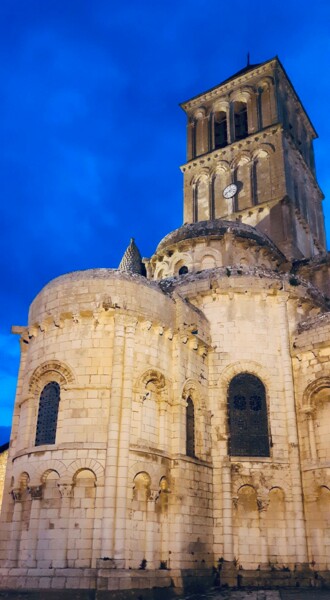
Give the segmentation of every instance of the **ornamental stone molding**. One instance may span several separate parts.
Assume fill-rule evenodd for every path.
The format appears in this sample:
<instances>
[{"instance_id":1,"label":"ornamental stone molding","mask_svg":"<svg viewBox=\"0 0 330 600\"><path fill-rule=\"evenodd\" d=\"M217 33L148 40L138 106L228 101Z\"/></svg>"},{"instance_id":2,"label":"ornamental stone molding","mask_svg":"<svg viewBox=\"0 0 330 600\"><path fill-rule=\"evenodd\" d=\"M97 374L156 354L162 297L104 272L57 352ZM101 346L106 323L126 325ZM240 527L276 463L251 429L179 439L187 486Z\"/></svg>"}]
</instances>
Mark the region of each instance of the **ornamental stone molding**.
<instances>
[{"instance_id":1,"label":"ornamental stone molding","mask_svg":"<svg viewBox=\"0 0 330 600\"><path fill-rule=\"evenodd\" d=\"M30 378L29 385L29 393L38 393L46 383L53 379L62 385L71 384L75 381L75 377L71 368L66 364L59 361L48 361L37 367Z\"/></svg>"}]
</instances>

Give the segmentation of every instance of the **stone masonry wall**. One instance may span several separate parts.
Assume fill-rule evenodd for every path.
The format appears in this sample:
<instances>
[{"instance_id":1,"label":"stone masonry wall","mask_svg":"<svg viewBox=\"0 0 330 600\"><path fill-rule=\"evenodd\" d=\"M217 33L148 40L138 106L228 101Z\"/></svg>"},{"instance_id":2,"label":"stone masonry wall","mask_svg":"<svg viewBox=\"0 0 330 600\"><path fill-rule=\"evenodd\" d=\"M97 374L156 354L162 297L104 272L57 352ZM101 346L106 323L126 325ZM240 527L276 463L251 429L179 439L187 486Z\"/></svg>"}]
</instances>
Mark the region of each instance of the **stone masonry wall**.
<instances>
[{"instance_id":1,"label":"stone masonry wall","mask_svg":"<svg viewBox=\"0 0 330 600\"><path fill-rule=\"evenodd\" d=\"M330 377L330 368L329 319L328 315L321 315L304 321L301 326L293 341L293 367L294 371L299 432L305 511L307 525L309 561L317 564L320 570L324 571L330 568L330 520L329 516L330 496L330 452L329 448L330 422L330 397L329 393Z\"/></svg>"},{"instance_id":2,"label":"stone masonry wall","mask_svg":"<svg viewBox=\"0 0 330 600\"><path fill-rule=\"evenodd\" d=\"M263 282L252 282L242 276L232 276L219 280L213 279L212 293L206 291L205 281L196 282L193 289L182 283L178 289L203 311L210 323L213 351L210 355L210 407L212 414L212 438L215 557L233 560L245 568L255 569L260 564L273 564L293 567L298 555L302 563L307 561L301 484L290 350L290 343L287 308L290 304L287 294L272 289L262 290ZM261 379L266 388L270 433L272 442L270 458L253 459L228 456L227 391L231 378L241 372L252 373ZM275 526L279 520L282 526Z\"/></svg>"},{"instance_id":3,"label":"stone masonry wall","mask_svg":"<svg viewBox=\"0 0 330 600\"><path fill-rule=\"evenodd\" d=\"M207 327L198 311L178 297L174 301L150 286L118 279L116 273L112 281L75 275L64 280L65 294L58 279L40 293L30 312L31 325L22 335L24 354L21 370L23 385L16 396L17 428L12 440L11 459L14 465L7 487L13 492L6 503L2 535L2 555L8 566L46 569L95 568L99 559L112 558L121 569L131 562L136 569L144 558L155 569L171 560L174 567L179 565L179 559L190 565L190 552L183 542L187 534L182 529L180 540L173 524L181 517L181 507L173 502L175 486L171 471L173 455L185 455L185 408L188 394L194 398L196 410L196 451L198 459L190 461L200 473L210 470L200 460L211 454L206 403L199 402L202 387L206 389L207 379L200 385L196 376L206 367L204 363L207 341ZM41 389L51 381L56 381L61 389L55 444L35 446L35 435ZM208 547L208 556L212 557L211 530L194 522L195 513L188 511L193 537L198 529L202 547ZM203 475L195 477L192 465L191 477L195 484L187 487L187 502L191 504L197 489L201 491L200 510L204 511ZM208 515L211 520L211 477L208 473ZM158 458L167 466L155 474L155 462ZM171 559L170 535L174 537L177 550ZM145 538L142 547L140 536L131 537L136 528ZM130 447L139 460L128 459ZM198 323L199 334L192 335L191 328ZM183 371L177 370L177 360L185 367ZM142 558L136 551L144 547ZM140 509L147 501L148 511Z\"/></svg>"},{"instance_id":4,"label":"stone masonry wall","mask_svg":"<svg viewBox=\"0 0 330 600\"><path fill-rule=\"evenodd\" d=\"M0 511L1 513L1 509L3 494L6 468L8 456L8 449L4 449L0 454Z\"/></svg>"}]
</instances>

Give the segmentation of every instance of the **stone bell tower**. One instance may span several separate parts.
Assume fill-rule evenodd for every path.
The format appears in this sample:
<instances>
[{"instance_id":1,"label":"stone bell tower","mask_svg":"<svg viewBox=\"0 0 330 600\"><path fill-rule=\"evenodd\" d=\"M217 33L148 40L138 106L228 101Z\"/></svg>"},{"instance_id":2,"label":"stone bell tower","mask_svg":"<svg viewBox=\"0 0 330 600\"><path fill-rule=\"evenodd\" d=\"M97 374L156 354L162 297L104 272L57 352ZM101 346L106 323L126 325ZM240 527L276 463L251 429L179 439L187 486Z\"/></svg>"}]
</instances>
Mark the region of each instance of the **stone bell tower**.
<instances>
[{"instance_id":1,"label":"stone bell tower","mask_svg":"<svg viewBox=\"0 0 330 600\"><path fill-rule=\"evenodd\" d=\"M278 57L261 64L249 65L219 85L181 104L187 115L187 163L181 167L184 174L184 223L222 218L226 220L239 220L255 227L270 237L288 259L296 259L312 257L325 251L325 239L322 203L323 195L316 181L313 150L313 141L317 135Z\"/></svg>"}]
</instances>

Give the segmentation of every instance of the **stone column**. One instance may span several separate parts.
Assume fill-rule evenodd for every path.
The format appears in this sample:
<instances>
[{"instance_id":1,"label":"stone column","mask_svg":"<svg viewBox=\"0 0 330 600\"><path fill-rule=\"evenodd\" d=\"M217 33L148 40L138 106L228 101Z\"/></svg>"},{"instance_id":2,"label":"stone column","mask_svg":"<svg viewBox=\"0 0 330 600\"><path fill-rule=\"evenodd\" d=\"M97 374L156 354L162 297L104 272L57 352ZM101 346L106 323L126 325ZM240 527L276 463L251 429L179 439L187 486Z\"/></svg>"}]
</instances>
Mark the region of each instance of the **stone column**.
<instances>
[{"instance_id":1,"label":"stone column","mask_svg":"<svg viewBox=\"0 0 330 600\"><path fill-rule=\"evenodd\" d=\"M234 106L234 102L231 101L229 107L229 115L227 131L228 139L228 144L234 143L235 139L235 117Z\"/></svg>"},{"instance_id":2,"label":"stone column","mask_svg":"<svg viewBox=\"0 0 330 600\"><path fill-rule=\"evenodd\" d=\"M19 566L19 549L21 538L22 516L22 490L18 488L14 488L11 493L15 503L12 524L9 546L8 551L8 559L6 562L6 567L15 567Z\"/></svg>"},{"instance_id":3,"label":"stone column","mask_svg":"<svg viewBox=\"0 0 330 600\"><path fill-rule=\"evenodd\" d=\"M215 148L215 117L214 112L210 113L208 117L209 127L209 152L213 151Z\"/></svg>"},{"instance_id":4,"label":"stone column","mask_svg":"<svg viewBox=\"0 0 330 600\"><path fill-rule=\"evenodd\" d=\"M258 131L262 129L265 121L265 115L263 114L262 107L262 97L264 90L262 86L257 89L256 99L257 113Z\"/></svg>"},{"instance_id":5,"label":"stone column","mask_svg":"<svg viewBox=\"0 0 330 600\"><path fill-rule=\"evenodd\" d=\"M269 94L270 110L270 114L271 124L276 123L278 119L277 110L277 103L275 87L273 82L269 84Z\"/></svg>"},{"instance_id":6,"label":"stone column","mask_svg":"<svg viewBox=\"0 0 330 600\"><path fill-rule=\"evenodd\" d=\"M115 515L117 475L118 465L118 455L119 433L121 422L121 402L123 379L123 369L125 334L125 320L123 315L116 315L114 318L114 336L111 383L111 396L109 399L109 415L108 430L107 451L105 471L104 499L103 508L103 521L102 525L103 531L101 549L101 558L114 558Z\"/></svg>"},{"instance_id":7,"label":"stone column","mask_svg":"<svg viewBox=\"0 0 330 600\"><path fill-rule=\"evenodd\" d=\"M186 345L187 339L179 334L175 334L172 344L173 386L172 423L171 442L172 446L171 450L174 456L177 455L177 459L173 463L173 467L171 473L173 480L173 503L169 525L169 538L171 541L170 549L171 553L171 568L181 568L182 563L185 558L184 552L185 546L185 529L180 508L180 498L186 492L181 488L182 474L186 464L184 459L186 455L186 401L182 396L182 387L185 380ZM176 307L178 324L182 322L182 316L180 310L182 299L176 297L177 305Z\"/></svg>"},{"instance_id":8,"label":"stone column","mask_svg":"<svg viewBox=\"0 0 330 600\"><path fill-rule=\"evenodd\" d=\"M227 561L233 561L234 557L233 550L233 513L232 502L233 504L231 485L231 463L229 457L224 457L222 464L222 506L223 528L224 558Z\"/></svg>"},{"instance_id":9,"label":"stone column","mask_svg":"<svg viewBox=\"0 0 330 600\"><path fill-rule=\"evenodd\" d=\"M254 92L254 94L252 94L247 103L248 119L248 133L249 135L257 131L258 131L259 128L258 117L257 96Z\"/></svg>"},{"instance_id":10,"label":"stone column","mask_svg":"<svg viewBox=\"0 0 330 600\"><path fill-rule=\"evenodd\" d=\"M102 505L103 501L104 485L96 483L95 493L94 516L93 538L92 545L92 550L91 567L93 568L97 565L96 561L100 558L102 539L102 518L101 520L102 508L100 511L100 506Z\"/></svg>"},{"instance_id":11,"label":"stone column","mask_svg":"<svg viewBox=\"0 0 330 600\"><path fill-rule=\"evenodd\" d=\"M194 141L195 133L195 125L194 121L192 121L188 123L187 128L187 159L188 161L194 158L195 156L195 139Z\"/></svg>"},{"instance_id":12,"label":"stone column","mask_svg":"<svg viewBox=\"0 0 330 600\"><path fill-rule=\"evenodd\" d=\"M315 435L314 422L314 415L315 411L312 407L308 407L310 408L304 412L306 412L308 427L309 443L310 453L310 457L313 461L317 461L317 451Z\"/></svg>"},{"instance_id":13,"label":"stone column","mask_svg":"<svg viewBox=\"0 0 330 600\"><path fill-rule=\"evenodd\" d=\"M158 492L152 490L148 499L146 509L146 521L145 544L145 557L147 561L147 568L154 569L159 567L159 565L155 564L154 538L155 536L155 500Z\"/></svg>"},{"instance_id":14,"label":"stone column","mask_svg":"<svg viewBox=\"0 0 330 600\"><path fill-rule=\"evenodd\" d=\"M173 422L172 437L172 453L186 455L186 410L187 402L182 396L182 389L181 385L184 380L184 361L182 343L183 345L182 338L178 335L176 335L173 340L173 350L172 359L173 365L176 365L177 380L173 382L173 402L172 406Z\"/></svg>"},{"instance_id":15,"label":"stone column","mask_svg":"<svg viewBox=\"0 0 330 600\"><path fill-rule=\"evenodd\" d=\"M268 563L268 553L267 530L267 524L266 520L267 510L269 502L269 498L260 497L262 498L257 498L257 503L259 514L260 539L260 553L261 563L265 564Z\"/></svg>"},{"instance_id":16,"label":"stone column","mask_svg":"<svg viewBox=\"0 0 330 600\"><path fill-rule=\"evenodd\" d=\"M36 553L38 540L39 520L40 505L40 501L42 498L42 485L38 485L36 486L29 486L29 492L31 496L32 502L31 507L29 527L29 546L27 562L27 567L32 568L37 567Z\"/></svg>"},{"instance_id":17,"label":"stone column","mask_svg":"<svg viewBox=\"0 0 330 600\"><path fill-rule=\"evenodd\" d=\"M208 187L209 208L209 219L214 221L215 217L215 209L214 188L214 178L210 176L209 178Z\"/></svg>"},{"instance_id":18,"label":"stone column","mask_svg":"<svg viewBox=\"0 0 330 600\"><path fill-rule=\"evenodd\" d=\"M135 334L137 323L137 319L125 318L125 331L123 361L124 370L122 380L122 395L120 413L120 426L118 440L118 465L116 489L115 519L114 536L114 557L118 567L125 568L125 551L126 537L127 515L127 496L128 492L127 488L128 480L129 456L130 436L132 406L134 363Z\"/></svg>"},{"instance_id":19,"label":"stone column","mask_svg":"<svg viewBox=\"0 0 330 600\"><path fill-rule=\"evenodd\" d=\"M202 154L207 153L209 149L209 119L208 115L206 115L201 119L202 125L201 130L202 142L201 151L202 149Z\"/></svg>"},{"instance_id":20,"label":"stone column","mask_svg":"<svg viewBox=\"0 0 330 600\"><path fill-rule=\"evenodd\" d=\"M159 410L159 445L162 450L166 448L167 450L167 418L166 420L167 414L167 403L165 399L161 395L160 399Z\"/></svg>"},{"instance_id":21,"label":"stone column","mask_svg":"<svg viewBox=\"0 0 330 600\"><path fill-rule=\"evenodd\" d=\"M168 567L169 553L169 521L168 519L170 490L168 489L168 485L167 481L163 479L161 482L161 488L158 497L156 501L158 504L159 508L158 508L160 516L160 561L166 563Z\"/></svg>"},{"instance_id":22,"label":"stone column","mask_svg":"<svg viewBox=\"0 0 330 600\"><path fill-rule=\"evenodd\" d=\"M73 493L73 484L71 483L61 482L57 484L61 497L61 503L59 524L61 532L61 539L57 553L57 557L54 562L54 566L60 568L67 568L67 558L69 537L70 509L71 500Z\"/></svg>"},{"instance_id":23,"label":"stone column","mask_svg":"<svg viewBox=\"0 0 330 600\"><path fill-rule=\"evenodd\" d=\"M282 295L279 299L279 325L282 349L282 369L285 394L285 401L287 413L287 429L292 490L292 499L295 518L295 539L297 563L308 563L306 533L301 474L301 467L298 438L298 433L293 379L292 366L292 360L290 354L289 325L288 320L287 309L288 295Z\"/></svg>"}]
</instances>

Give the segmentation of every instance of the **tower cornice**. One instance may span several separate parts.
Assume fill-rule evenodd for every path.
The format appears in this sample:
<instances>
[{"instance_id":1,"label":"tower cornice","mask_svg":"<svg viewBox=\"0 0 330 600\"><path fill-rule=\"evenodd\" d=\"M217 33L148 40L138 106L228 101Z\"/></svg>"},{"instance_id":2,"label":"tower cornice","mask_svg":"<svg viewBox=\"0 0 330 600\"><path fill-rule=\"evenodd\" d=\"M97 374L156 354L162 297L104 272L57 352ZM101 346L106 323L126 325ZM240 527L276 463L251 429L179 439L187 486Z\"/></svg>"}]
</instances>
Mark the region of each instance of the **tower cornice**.
<instances>
[{"instance_id":1,"label":"tower cornice","mask_svg":"<svg viewBox=\"0 0 330 600\"><path fill-rule=\"evenodd\" d=\"M269 126L260 131L252 133L248 136L241 140L236 141L220 149L216 149L210 152L209 151L190 160L179 167L182 172L189 170L196 166L201 167L205 167L213 160L219 161L220 160L232 160L233 155L241 151L249 149L253 143L257 143L260 145L261 138L264 139L275 134L283 129L283 126L280 122Z\"/></svg>"},{"instance_id":2,"label":"tower cornice","mask_svg":"<svg viewBox=\"0 0 330 600\"><path fill-rule=\"evenodd\" d=\"M200 106L203 101L207 101L214 100L219 97L230 93L237 85L241 86L248 82L256 76L265 74L269 69L269 67L275 67L278 61L278 58L274 58L255 66L255 68L252 67L244 73L239 73L233 76L221 83L200 94L197 95L190 99L179 104L182 109L186 112L191 109Z\"/></svg>"},{"instance_id":3,"label":"tower cornice","mask_svg":"<svg viewBox=\"0 0 330 600\"><path fill-rule=\"evenodd\" d=\"M296 107L301 109L305 125L314 139L319 137L304 107L302 102L294 88L290 79L287 73L278 57L275 57L265 62L252 66L245 71L244 69L223 82L196 96L180 104L180 107L187 113L196 108L200 107L204 102L208 103L224 96L228 94L228 100L230 95L238 86L241 87L250 82L257 76L261 76L272 73L281 73L282 77L281 82L286 90L292 95Z\"/></svg>"}]
</instances>

